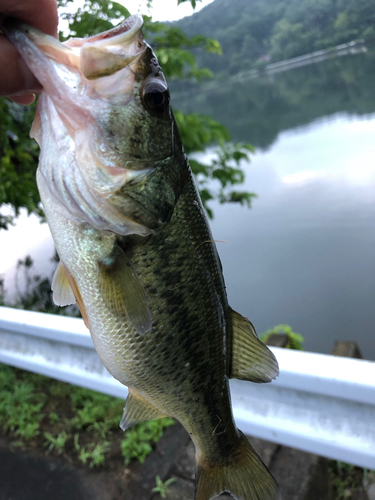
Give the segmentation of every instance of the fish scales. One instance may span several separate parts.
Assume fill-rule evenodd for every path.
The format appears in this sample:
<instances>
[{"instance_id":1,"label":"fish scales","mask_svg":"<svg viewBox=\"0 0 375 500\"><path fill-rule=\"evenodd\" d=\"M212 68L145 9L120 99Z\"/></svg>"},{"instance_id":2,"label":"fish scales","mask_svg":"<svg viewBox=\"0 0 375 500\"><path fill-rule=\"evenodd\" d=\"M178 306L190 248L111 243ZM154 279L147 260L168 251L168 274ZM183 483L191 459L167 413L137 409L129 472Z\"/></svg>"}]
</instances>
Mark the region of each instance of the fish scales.
<instances>
[{"instance_id":1,"label":"fish scales","mask_svg":"<svg viewBox=\"0 0 375 500\"><path fill-rule=\"evenodd\" d=\"M218 424L217 417L209 410L216 408L215 415L223 415L223 420L231 420L228 390L225 380L225 328L229 311L226 300L224 284L218 269L218 258L214 245L208 241L212 238L200 206L191 202L198 196L190 178L177 204L171 221L160 233L146 242L126 248L127 255L134 265L145 288L151 310L159 312L149 336L137 337L138 343L137 350L143 350L144 363L137 368L137 386L143 394L153 392L153 405L164 413L176 416L193 435L198 420L199 426L206 425L210 433ZM213 422L202 423L206 420L196 416L202 415L212 415ZM163 404L160 400L160 393L166 394L167 402ZM160 373L160 382L153 390L154 381ZM207 275L216 277L216 284L212 278L207 279ZM222 381L222 385L217 385L216 378ZM197 248L202 241L208 242ZM214 366L214 370L210 371L210 366ZM171 403L172 396L176 403Z\"/></svg>"},{"instance_id":2,"label":"fish scales","mask_svg":"<svg viewBox=\"0 0 375 500\"><path fill-rule=\"evenodd\" d=\"M238 500L275 500L280 497L276 482L233 420L228 379L238 378L255 382L269 382L278 375L278 365L273 355L259 340L251 323L229 307L220 260L171 109L167 84L154 53L141 36L142 17L133 15L111 31L86 39L72 39L64 44L15 20L5 21L4 30L44 87L32 131L41 147L37 181L46 216L60 259L52 284L55 303L62 305L77 302L103 364L114 377L130 388L120 425L124 429L140 421L168 415L179 420L191 436L196 448L197 474L195 500L208 500L226 491Z\"/></svg>"}]
</instances>

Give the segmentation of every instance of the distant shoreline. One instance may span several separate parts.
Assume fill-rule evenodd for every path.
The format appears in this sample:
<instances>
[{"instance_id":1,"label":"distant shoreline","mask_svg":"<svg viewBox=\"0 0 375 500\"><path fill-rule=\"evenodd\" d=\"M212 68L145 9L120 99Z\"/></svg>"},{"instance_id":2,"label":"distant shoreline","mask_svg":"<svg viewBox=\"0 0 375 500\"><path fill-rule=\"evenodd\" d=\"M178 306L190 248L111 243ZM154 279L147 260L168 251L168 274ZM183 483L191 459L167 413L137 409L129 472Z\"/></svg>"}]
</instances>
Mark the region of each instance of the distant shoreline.
<instances>
[{"instance_id":1,"label":"distant shoreline","mask_svg":"<svg viewBox=\"0 0 375 500\"><path fill-rule=\"evenodd\" d=\"M190 88L186 91L175 90L179 96L190 93L191 89L199 85L199 92L207 91L222 84L244 81L257 78L264 76L269 76L296 68L318 63L330 58L341 57L341 56L350 55L364 54L368 52L372 44L375 48L375 41L372 43L367 40L362 40L353 41L335 46L327 49L316 51L292 58L271 63L259 65L248 70L242 71L230 76L218 76L214 75L211 79L204 82L193 83L188 82ZM176 82L178 88L181 82L187 83L183 80ZM174 81L171 85L173 89Z\"/></svg>"}]
</instances>

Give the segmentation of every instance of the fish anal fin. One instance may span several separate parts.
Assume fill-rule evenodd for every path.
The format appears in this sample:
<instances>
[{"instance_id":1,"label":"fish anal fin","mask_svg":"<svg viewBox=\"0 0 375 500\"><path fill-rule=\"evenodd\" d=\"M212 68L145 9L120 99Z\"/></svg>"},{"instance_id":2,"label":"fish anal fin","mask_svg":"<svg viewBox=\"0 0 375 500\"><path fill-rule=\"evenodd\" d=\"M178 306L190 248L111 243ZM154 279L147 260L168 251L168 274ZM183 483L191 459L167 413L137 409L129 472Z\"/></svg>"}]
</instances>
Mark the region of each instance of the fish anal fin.
<instances>
[{"instance_id":1,"label":"fish anal fin","mask_svg":"<svg viewBox=\"0 0 375 500\"><path fill-rule=\"evenodd\" d=\"M198 458L197 465L196 500L209 500L222 493L227 492L231 493L236 500L281 500L278 486L275 480L271 474L256 453L244 435L239 430L240 436L240 440L238 448L225 461L213 462Z\"/></svg>"},{"instance_id":2,"label":"fish anal fin","mask_svg":"<svg viewBox=\"0 0 375 500\"><path fill-rule=\"evenodd\" d=\"M70 285L69 280L67 276L65 268L61 261L60 261L55 271L52 282L51 288L53 292L53 300L56 305L61 306L73 305L76 301L73 291Z\"/></svg>"},{"instance_id":3,"label":"fish anal fin","mask_svg":"<svg viewBox=\"0 0 375 500\"><path fill-rule=\"evenodd\" d=\"M133 389L129 389L129 394L126 400L124 409L122 417L120 423L120 427L123 431L141 421L148 420L152 420L161 418L167 416L161 412L136 393Z\"/></svg>"},{"instance_id":4,"label":"fish anal fin","mask_svg":"<svg viewBox=\"0 0 375 500\"><path fill-rule=\"evenodd\" d=\"M233 331L232 338L232 357L230 378L246 380L259 383L264 382L270 382L278 376L279 370L277 361L274 355L265 344L260 341L253 326L249 320L233 310L231 311Z\"/></svg>"},{"instance_id":5,"label":"fish anal fin","mask_svg":"<svg viewBox=\"0 0 375 500\"><path fill-rule=\"evenodd\" d=\"M130 321L139 334L144 334L151 329L152 323L152 318L151 313L143 287L135 270L128 258L120 247L116 246L108 259L99 262L99 276L102 296L108 308L117 316L122 317L126 321Z\"/></svg>"},{"instance_id":6,"label":"fish anal fin","mask_svg":"<svg viewBox=\"0 0 375 500\"><path fill-rule=\"evenodd\" d=\"M76 301L78 307L80 311L85 324L88 329L90 328L89 326L89 322L87 312L80 292L76 282L74 278L70 273L66 267L64 265L65 272Z\"/></svg>"}]
</instances>

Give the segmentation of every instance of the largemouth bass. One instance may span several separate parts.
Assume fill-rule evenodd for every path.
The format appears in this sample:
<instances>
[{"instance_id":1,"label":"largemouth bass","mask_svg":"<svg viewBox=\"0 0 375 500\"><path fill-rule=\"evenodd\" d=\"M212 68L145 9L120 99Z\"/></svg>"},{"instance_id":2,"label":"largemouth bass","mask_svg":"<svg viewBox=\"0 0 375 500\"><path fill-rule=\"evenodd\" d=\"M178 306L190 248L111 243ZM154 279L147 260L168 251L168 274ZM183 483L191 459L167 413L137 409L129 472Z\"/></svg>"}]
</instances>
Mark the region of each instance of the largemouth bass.
<instances>
[{"instance_id":1,"label":"largemouth bass","mask_svg":"<svg viewBox=\"0 0 375 500\"><path fill-rule=\"evenodd\" d=\"M71 39L63 44L31 27L13 20L6 21L4 30L43 86L32 131L41 148L37 182L46 216L61 261L56 271L52 285L55 302L61 306L77 302L102 363L114 377L130 388L120 425L124 430L139 421L169 416L177 419L189 433L195 445L197 467L196 500L207 500L227 490L238 500L274 500L280 497L276 482L233 420L228 379L235 378L259 382L269 382L278 375L277 361L265 345L260 342L251 323L229 307L219 258L172 112L167 84L155 54L142 37L142 17L132 16L110 31L85 39Z\"/></svg>"}]
</instances>

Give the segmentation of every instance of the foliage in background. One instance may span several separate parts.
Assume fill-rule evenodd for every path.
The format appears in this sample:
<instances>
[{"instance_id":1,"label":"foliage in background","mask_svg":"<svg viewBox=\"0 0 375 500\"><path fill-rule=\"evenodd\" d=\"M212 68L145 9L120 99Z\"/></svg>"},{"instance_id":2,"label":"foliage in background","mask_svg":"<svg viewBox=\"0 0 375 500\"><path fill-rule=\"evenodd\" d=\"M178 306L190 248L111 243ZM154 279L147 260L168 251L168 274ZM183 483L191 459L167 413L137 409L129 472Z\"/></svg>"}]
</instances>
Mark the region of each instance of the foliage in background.
<instances>
[{"instance_id":1,"label":"foliage in background","mask_svg":"<svg viewBox=\"0 0 375 500\"><path fill-rule=\"evenodd\" d=\"M29 213L33 212L42 216L42 212L39 205L40 199L36 188L35 175L39 152L36 142L29 138L29 133L36 106L25 107L18 105L7 99L0 99L0 206L7 205L7 213L0 213L0 231L7 228L19 214L20 208L26 208Z\"/></svg>"},{"instance_id":2,"label":"foliage in background","mask_svg":"<svg viewBox=\"0 0 375 500\"><path fill-rule=\"evenodd\" d=\"M371 484L375 484L375 471L365 469L349 464L338 461L329 460L328 463L331 487L330 498L337 500L343 500L353 498L363 499L368 498L364 490L368 488Z\"/></svg>"},{"instance_id":3,"label":"foliage in background","mask_svg":"<svg viewBox=\"0 0 375 500\"><path fill-rule=\"evenodd\" d=\"M14 439L13 446L28 447L40 446L51 452L59 454L68 453L78 461L91 467L102 466L111 453L118 453L123 459L125 464L129 464L133 459L143 462L163 434L163 429L175 423L172 419L166 418L138 424L124 434L119 426L124 404L123 400L86 389L0 364L0 435L5 434Z\"/></svg>"},{"instance_id":4,"label":"foliage in background","mask_svg":"<svg viewBox=\"0 0 375 500\"><path fill-rule=\"evenodd\" d=\"M288 344L287 342L286 348L297 350L302 350L303 348L304 337L301 334L294 332L290 326L286 324L282 324L275 326L261 335L260 338L262 342L266 343L268 338L273 334L280 335L287 335L288 339Z\"/></svg>"},{"instance_id":5,"label":"foliage in background","mask_svg":"<svg viewBox=\"0 0 375 500\"><path fill-rule=\"evenodd\" d=\"M373 0L291 0L216 0L193 16L177 21L173 25L181 28L191 36L200 33L219 40L224 55L220 58L214 55L208 57L202 50L197 53L197 59L200 65L208 66L216 76L229 76L254 66L298 56L358 39L375 40L375 12Z\"/></svg>"},{"instance_id":6,"label":"foliage in background","mask_svg":"<svg viewBox=\"0 0 375 500\"><path fill-rule=\"evenodd\" d=\"M0 228L7 228L19 214L21 207L42 216L39 194L36 187L35 176L39 151L37 144L28 137L36 106L24 107L11 102L6 99L0 99L0 176L2 180L0 188L0 207L7 205L7 214L0 213ZM167 78L171 80L178 78L184 78L197 82L212 75L211 71L198 66L192 48L198 48L212 55L221 53L220 45L214 40L198 33L193 36L186 36L179 28L153 21L150 17L144 16L144 33L146 38L150 39ZM96 34L109 29L129 15L129 11L123 6L110 0L85 0L77 10L73 4L73 0L58 0L60 15L68 28L60 33L60 39L65 40L71 36L82 37ZM177 113L177 124L183 128L182 139L185 144L195 143L195 151L201 151L213 143L217 143L220 150L229 138L227 130L215 121L206 117L197 117L193 128L183 126L186 120L194 121L194 116L186 117L181 113ZM224 195L205 188L204 203L217 197L223 202L227 201L244 203L249 201L247 194L236 191L231 192L230 185L238 183L238 175L222 186ZM226 178L232 165L236 160L233 155L229 155L224 166ZM200 175L207 178L210 174L210 166L202 163L200 167ZM237 154L243 151L242 145L237 145L232 153ZM188 153L194 151L187 146ZM216 165L215 170L222 167ZM219 184L222 177L218 176Z\"/></svg>"},{"instance_id":7,"label":"foliage in background","mask_svg":"<svg viewBox=\"0 0 375 500\"><path fill-rule=\"evenodd\" d=\"M183 140L186 153L191 156L189 161L193 172L196 177L202 201L209 216L213 218L213 212L206 202L215 199L221 203L234 202L251 207L251 201L257 194L233 189L232 186L243 184L245 178L245 174L241 164L250 161L250 153L254 153L254 147L245 143L229 143L230 135L225 127L208 116L200 114L184 114L175 110L175 116ZM209 161L199 161L198 156L193 153L203 152L208 145L215 143L220 146L213 149L213 154L209 155ZM209 181L215 179L219 187L216 192Z\"/></svg>"}]
</instances>

